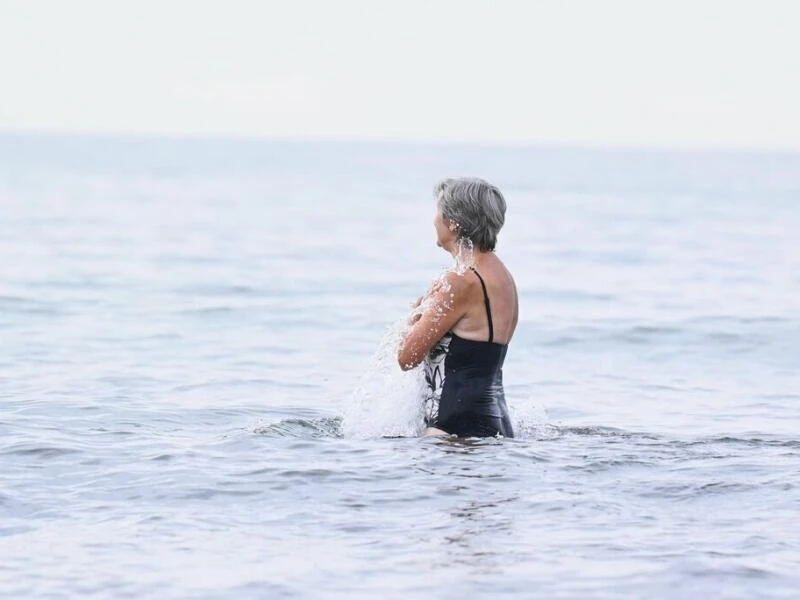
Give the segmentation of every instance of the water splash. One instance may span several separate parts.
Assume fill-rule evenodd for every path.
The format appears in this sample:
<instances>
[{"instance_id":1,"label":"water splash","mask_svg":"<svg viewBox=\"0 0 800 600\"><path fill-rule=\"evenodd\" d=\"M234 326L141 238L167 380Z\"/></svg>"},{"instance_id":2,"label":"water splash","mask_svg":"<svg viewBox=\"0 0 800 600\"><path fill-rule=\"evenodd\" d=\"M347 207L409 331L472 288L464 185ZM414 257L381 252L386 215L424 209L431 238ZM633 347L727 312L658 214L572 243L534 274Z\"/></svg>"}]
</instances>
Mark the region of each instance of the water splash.
<instances>
[{"instance_id":1,"label":"water splash","mask_svg":"<svg viewBox=\"0 0 800 600\"><path fill-rule=\"evenodd\" d=\"M422 369L418 368L408 371L402 371L397 364L397 353L401 339L408 327L408 320L405 316L390 327L382 339L372 359L344 412L342 424L342 431L345 437L366 438L385 436L413 436L420 435L424 429L422 409L423 387L424 383Z\"/></svg>"},{"instance_id":2,"label":"water splash","mask_svg":"<svg viewBox=\"0 0 800 600\"><path fill-rule=\"evenodd\" d=\"M515 437L519 439L526 439L543 440L556 438L561 435L559 428L549 422L544 407L534 402L533 398L528 398L522 401L516 402L512 400L508 402L510 417L514 429Z\"/></svg>"},{"instance_id":3,"label":"water splash","mask_svg":"<svg viewBox=\"0 0 800 600\"><path fill-rule=\"evenodd\" d=\"M474 267L476 260L473 241L468 238L463 237L458 240L456 252L454 255L454 263L451 270L459 275L463 275L469 269Z\"/></svg>"}]
</instances>

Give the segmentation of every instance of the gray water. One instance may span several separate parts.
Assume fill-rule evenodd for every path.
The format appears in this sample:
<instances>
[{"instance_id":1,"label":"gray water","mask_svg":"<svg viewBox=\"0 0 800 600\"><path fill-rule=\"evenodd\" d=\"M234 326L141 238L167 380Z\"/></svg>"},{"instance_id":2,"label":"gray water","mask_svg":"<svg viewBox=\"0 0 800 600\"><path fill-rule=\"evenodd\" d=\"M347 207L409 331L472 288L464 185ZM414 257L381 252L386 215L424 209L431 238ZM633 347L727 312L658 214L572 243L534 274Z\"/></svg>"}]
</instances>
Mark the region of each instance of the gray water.
<instances>
[{"instance_id":1,"label":"gray water","mask_svg":"<svg viewBox=\"0 0 800 600\"><path fill-rule=\"evenodd\" d=\"M553 598L795 598L800 584L800 203L800 155L366 144L8 136L0 137L0 596L11 598L415 598L512 597ZM434 243L432 186L441 176L482 175L504 189L510 207L497 251L516 275L522 318L506 362L507 391L519 436L512 440L442 440L419 438L406 417L415 407L412 382L392 365L392 333L412 302L449 262Z\"/></svg>"}]
</instances>

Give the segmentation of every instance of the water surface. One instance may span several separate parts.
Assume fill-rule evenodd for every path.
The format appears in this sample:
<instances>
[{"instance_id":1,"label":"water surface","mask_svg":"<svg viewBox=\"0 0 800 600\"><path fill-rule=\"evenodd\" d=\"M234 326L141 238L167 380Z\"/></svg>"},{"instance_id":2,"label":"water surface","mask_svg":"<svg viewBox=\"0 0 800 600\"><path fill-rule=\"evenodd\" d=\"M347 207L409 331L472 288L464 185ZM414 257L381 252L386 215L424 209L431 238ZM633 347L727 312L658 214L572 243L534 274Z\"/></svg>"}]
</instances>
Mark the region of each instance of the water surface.
<instances>
[{"instance_id":1,"label":"water surface","mask_svg":"<svg viewBox=\"0 0 800 600\"><path fill-rule=\"evenodd\" d=\"M794 598L797 588L800 493L800 209L800 156L788 155L358 144L3 136L0 147L0 596L20 598L129 597L190 598L422 597L663 598ZM505 380L519 435L515 440L447 441L417 438L408 420L413 375L394 372L384 337L448 260L434 244L432 186L441 176L482 175L504 189L510 207L498 251L517 277L522 318L508 355Z\"/></svg>"}]
</instances>

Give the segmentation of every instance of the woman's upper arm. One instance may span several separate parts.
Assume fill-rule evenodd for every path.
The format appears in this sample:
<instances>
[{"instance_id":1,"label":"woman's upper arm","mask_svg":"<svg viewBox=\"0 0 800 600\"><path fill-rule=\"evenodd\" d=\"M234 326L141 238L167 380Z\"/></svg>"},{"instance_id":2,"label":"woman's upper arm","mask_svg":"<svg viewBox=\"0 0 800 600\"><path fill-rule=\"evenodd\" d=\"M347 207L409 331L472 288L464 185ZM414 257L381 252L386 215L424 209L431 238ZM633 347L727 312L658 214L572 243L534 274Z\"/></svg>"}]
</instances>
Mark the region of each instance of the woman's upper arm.
<instances>
[{"instance_id":1,"label":"woman's upper arm","mask_svg":"<svg viewBox=\"0 0 800 600\"><path fill-rule=\"evenodd\" d=\"M419 319L411 327L401 342L398 353L398 363L403 370L408 370L420 364L435 343L439 341L466 313L468 285L463 276L454 273L450 273L446 276L445 285L440 286L432 295Z\"/></svg>"}]
</instances>

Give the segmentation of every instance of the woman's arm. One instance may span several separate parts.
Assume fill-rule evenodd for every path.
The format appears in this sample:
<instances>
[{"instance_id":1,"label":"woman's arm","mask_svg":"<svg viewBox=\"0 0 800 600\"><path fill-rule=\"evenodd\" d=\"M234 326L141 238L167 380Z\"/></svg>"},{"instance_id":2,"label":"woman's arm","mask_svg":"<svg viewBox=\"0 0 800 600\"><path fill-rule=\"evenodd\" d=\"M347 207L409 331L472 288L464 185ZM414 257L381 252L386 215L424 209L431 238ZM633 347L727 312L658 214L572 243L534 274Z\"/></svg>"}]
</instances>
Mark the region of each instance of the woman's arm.
<instances>
[{"instance_id":1,"label":"woman's arm","mask_svg":"<svg viewBox=\"0 0 800 600\"><path fill-rule=\"evenodd\" d=\"M422 312L411 316L409 330L401 341L398 352L398 362L402 370L409 370L419 365L435 343L441 339L467 312L469 284L463 276L452 272L447 274L442 282L435 284L422 301Z\"/></svg>"}]
</instances>

